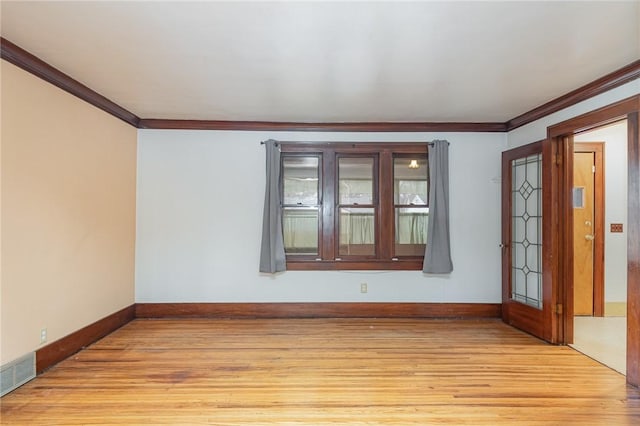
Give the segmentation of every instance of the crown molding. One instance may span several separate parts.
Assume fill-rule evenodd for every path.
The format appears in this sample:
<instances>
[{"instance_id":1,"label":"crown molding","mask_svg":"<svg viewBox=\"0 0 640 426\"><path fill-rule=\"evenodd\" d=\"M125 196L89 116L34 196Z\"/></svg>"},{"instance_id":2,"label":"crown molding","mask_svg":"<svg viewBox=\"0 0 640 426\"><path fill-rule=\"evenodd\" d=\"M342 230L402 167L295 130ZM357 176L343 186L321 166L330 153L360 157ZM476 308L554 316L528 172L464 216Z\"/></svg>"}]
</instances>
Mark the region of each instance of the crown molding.
<instances>
[{"instance_id":1,"label":"crown molding","mask_svg":"<svg viewBox=\"0 0 640 426\"><path fill-rule=\"evenodd\" d=\"M5 60L69 93L110 114L135 127L138 127L139 117L110 100L45 62L39 58L16 45L4 38L0 37L0 57Z\"/></svg>"},{"instance_id":2,"label":"crown molding","mask_svg":"<svg viewBox=\"0 0 640 426\"><path fill-rule=\"evenodd\" d=\"M142 129L170 129L193 130L229 130L252 131L291 131L314 132L506 132L505 123L476 123L454 122L348 122L326 123L282 122L252 121L187 120L153 119L141 119L138 127Z\"/></svg>"},{"instance_id":3,"label":"crown molding","mask_svg":"<svg viewBox=\"0 0 640 426\"><path fill-rule=\"evenodd\" d=\"M56 86L137 128L144 129L268 131L340 132L507 132L530 123L541 118L634 80L640 78L640 60L635 61L611 73L516 117L504 123L492 122L349 122L323 123L250 121L194 120L184 120L141 118L91 89L4 38L0 37L0 57L28 72Z\"/></svg>"},{"instance_id":4,"label":"crown molding","mask_svg":"<svg viewBox=\"0 0 640 426\"><path fill-rule=\"evenodd\" d=\"M510 131L558 111L571 106L639 78L640 78L640 60L637 60L625 66L592 82L548 102L534 109L516 117L510 120L505 123L506 131Z\"/></svg>"}]
</instances>

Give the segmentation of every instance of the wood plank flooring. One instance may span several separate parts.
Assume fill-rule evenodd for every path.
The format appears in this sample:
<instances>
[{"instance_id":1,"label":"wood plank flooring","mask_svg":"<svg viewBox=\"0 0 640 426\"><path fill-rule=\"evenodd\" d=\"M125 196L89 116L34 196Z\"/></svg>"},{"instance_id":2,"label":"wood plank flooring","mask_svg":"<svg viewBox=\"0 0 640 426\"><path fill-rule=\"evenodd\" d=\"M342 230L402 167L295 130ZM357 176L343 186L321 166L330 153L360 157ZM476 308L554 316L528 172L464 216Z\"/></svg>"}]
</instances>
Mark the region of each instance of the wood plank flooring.
<instances>
[{"instance_id":1,"label":"wood plank flooring","mask_svg":"<svg viewBox=\"0 0 640 426\"><path fill-rule=\"evenodd\" d=\"M627 386L623 376L567 347L551 346L494 320L309 319L305 320L136 320L63 362L1 400L2 425L136 425L365 425L640 425L640 390Z\"/></svg>"}]
</instances>

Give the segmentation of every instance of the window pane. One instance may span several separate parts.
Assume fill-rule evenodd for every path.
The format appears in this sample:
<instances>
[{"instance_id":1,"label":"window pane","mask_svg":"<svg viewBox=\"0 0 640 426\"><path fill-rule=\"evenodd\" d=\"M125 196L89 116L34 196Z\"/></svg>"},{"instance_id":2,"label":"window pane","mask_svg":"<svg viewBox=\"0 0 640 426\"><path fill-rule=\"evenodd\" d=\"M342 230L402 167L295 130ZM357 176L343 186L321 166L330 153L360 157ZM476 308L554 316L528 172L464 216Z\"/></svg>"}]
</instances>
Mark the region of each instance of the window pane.
<instances>
[{"instance_id":1,"label":"window pane","mask_svg":"<svg viewBox=\"0 0 640 426\"><path fill-rule=\"evenodd\" d=\"M339 247L339 255L375 255L375 220L373 208L341 208L339 212L340 222Z\"/></svg>"},{"instance_id":2,"label":"window pane","mask_svg":"<svg viewBox=\"0 0 640 426\"><path fill-rule=\"evenodd\" d=\"M394 203L397 205L428 205L428 163L425 155L417 155L412 157L398 157L394 158Z\"/></svg>"},{"instance_id":3,"label":"window pane","mask_svg":"<svg viewBox=\"0 0 640 426\"><path fill-rule=\"evenodd\" d=\"M283 166L283 184L284 188L283 201L285 205L318 205L318 175L319 158L314 156L302 157L304 156L288 156L283 158L282 162Z\"/></svg>"},{"instance_id":4,"label":"window pane","mask_svg":"<svg viewBox=\"0 0 640 426\"><path fill-rule=\"evenodd\" d=\"M318 255L318 219L319 217L317 208L283 208L283 233L285 250L286 254Z\"/></svg>"},{"instance_id":5,"label":"window pane","mask_svg":"<svg viewBox=\"0 0 640 426\"><path fill-rule=\"evenodd\" d=\"M343 157L338 159L339 175L339 204L357 204L368 205L373 204L373 182L374 158L353 158Z\"/></svg>"},{"instance_id":6,"label":"window pane","mask_svg":"<svg viewBox=\"0 0 640 426\"><path fill-rule=\"evenodd\" d=\"M423 256L425 252L427 231L428 215L428 207L421 208L395 208L395 256Z\"/></svg>"},{"instance_id":7,"label":"window pane","mask_svg":"<svg viewBox=\"0 0 640 426\"><path fill-rule=\"evenodd\" d=\"M529 157L512 160L512 239L511 243L512 249L512 300L527 304L538 309L542 309L542 202L542 154L535 154Z\"/></svg>"}]
</instances>

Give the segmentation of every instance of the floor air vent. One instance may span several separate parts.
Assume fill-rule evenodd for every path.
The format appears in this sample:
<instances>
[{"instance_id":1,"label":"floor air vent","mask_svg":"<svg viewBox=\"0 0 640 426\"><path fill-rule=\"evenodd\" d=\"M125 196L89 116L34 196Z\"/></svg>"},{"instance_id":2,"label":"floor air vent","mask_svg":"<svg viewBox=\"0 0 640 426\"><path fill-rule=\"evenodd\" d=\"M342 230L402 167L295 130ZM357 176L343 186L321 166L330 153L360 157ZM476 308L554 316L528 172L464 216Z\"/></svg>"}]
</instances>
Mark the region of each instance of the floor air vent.
<instances>
[{"instance_id":1,"label":"floor air vent","mask_svg":"<svg viewBox=\"0 0 640 426\"><path fill-rule=\"evenodd\" d=\"M8 393L36 377L35 370L35 352L33 352L0 367L0 396L3 396Z\"/></svg>"}]
</instances>

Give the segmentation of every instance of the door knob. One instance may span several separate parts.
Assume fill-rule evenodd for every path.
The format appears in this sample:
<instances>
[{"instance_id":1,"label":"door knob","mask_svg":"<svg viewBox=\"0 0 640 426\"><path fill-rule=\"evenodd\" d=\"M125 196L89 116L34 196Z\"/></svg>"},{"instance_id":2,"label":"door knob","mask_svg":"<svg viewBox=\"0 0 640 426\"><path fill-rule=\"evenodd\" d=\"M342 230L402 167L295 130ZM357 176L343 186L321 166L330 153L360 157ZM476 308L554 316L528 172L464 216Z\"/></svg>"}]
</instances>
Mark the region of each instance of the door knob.
<instances>
[{"instance_id":1,"label":"door knob","mask_svg":"<svg viewBox=\"0 0 640 426\"><path fill-rule=\"evenodd\" d=\"M591 241L593 241L595 239L595 235L593 235L587 234L586 236L585 234L585 239Z\"/></svg>"}]
</instances>

